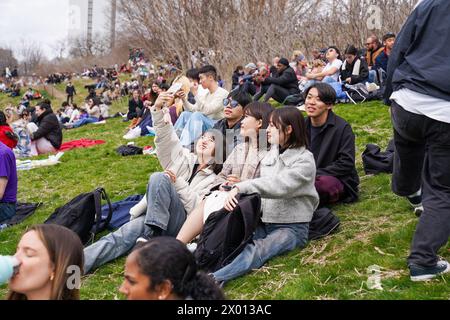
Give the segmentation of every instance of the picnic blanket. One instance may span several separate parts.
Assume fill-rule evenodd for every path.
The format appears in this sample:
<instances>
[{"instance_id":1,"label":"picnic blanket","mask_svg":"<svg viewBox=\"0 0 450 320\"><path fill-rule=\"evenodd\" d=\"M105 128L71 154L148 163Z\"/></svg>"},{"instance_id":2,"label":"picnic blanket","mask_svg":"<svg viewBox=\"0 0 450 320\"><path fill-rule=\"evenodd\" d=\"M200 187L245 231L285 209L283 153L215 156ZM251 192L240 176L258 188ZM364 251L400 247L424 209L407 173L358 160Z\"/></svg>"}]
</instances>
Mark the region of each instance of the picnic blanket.
<instances>
[{"instance_id":1,"label":"picnic blanket","mask_svg":"<svg viewBox=\"0 0 450 320\"><path fill-rule=\"evenodd\" d=\"M95 140L83 139L79 139L81 140L76 140L68 142L62 144L59 150L60 151L68 151L77 148L86 148L106 143L106 141L102 140Z\"/></svg>"}]
</instances>

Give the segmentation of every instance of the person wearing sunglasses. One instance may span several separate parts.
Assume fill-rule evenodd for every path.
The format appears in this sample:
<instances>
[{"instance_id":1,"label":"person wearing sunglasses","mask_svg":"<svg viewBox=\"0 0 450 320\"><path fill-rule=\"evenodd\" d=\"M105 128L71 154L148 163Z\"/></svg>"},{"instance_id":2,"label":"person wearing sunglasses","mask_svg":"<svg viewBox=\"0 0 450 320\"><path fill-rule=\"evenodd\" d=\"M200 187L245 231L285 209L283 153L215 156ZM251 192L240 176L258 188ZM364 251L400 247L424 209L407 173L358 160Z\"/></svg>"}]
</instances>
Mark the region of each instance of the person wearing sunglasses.
<instances>
[{"instance_id":1,"label":"person wearing sunglasses","mask_svg":"<svg viewBox=\"0 0 450 320\"><path fill-rule=\"evenodd\" d=\"M224 114L224 118L220 120L214 125L213 129L217 130L223 134L223 162L228 157L236 146L241 143L243 139L240 133L242 120L244 116L244 108L252 101L250 96L242 90L236 90L231 92L227 98L223 100Z\"/></svg>"}]
</instances>

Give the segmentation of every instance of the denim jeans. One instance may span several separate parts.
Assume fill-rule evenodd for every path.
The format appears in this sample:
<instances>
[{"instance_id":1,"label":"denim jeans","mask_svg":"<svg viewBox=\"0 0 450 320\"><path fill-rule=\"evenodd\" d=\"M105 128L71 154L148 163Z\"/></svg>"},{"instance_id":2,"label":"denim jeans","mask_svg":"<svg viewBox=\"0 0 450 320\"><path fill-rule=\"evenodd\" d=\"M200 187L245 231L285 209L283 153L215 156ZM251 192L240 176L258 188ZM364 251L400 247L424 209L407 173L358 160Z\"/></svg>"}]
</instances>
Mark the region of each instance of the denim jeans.
<instances>
[{"instance_id":1,"label":"denim jeans","mask_svg":"<svg viewBox=\"0 0 450 320\"><path fill-rule=\"evenodd\" d=\"M0 223L1 225L4 221L8 220L13 217L16 213L16 205L14 204L4 203L0 203Z\"/></svg>"},{"instance_id":2,"label":"denim jeans","mask_svg":"<svg viewBox=\"0 0 450 320\"><path fill-rule=\"evenodd\" d=\"M147 189L147 198L148 206L146 215L138 218L127 223L116 231L105 236L95 243L84 250L85 260L84 271L87 273L96 268L128 253L134 246L137 239L145 234L146 226L153 225L160 227L163 231L162 235L176 237L183 224L186 219L186 214L182 203L179 196L169 178L164 173L155 173L150 177Z\"/></svg>"},{"instance_id":3,"label":"denim jeans","mask_svg":"<svg viewBox=\"0 0 450 320\"><path fill-rule=\"evenodd\" d=\"M377 71L375 70L370 70L369 73L368 82L371 83L375 83L377 79Z\"/></svg>"},{"instance_id":4,"label":"denim jeans","mask_svg":"<svg viewBox=\"0 0 450 320\"><path fill-rule=\"evenodd\" d=\"M427 267L432 267L436 265L438 260L437 252L449 241L450 232L450 124L431 119L425 116L412 113L407 111L393 101L391 110L394 132L395 152L392 184L393 190L398 196L408 196L415 193L422 187L422 201L424 212L420 218L412 244L408 263Z\"/></svg>"},{"instance_id":5,"label":"denim jeans","mask_svg":"<svg viewBox=\"0 0 450 320\"><path fill-rule=\"evenodd\" d=\"M198 112L193 113L185 111L187 112L182 112L176 123L174 127L177 133L180 138L180 141L183 147L190 147L202 134L204 132L212 128L217 121L209 118L202 113Z\"/></svg>"},{"instance_id":6,"label":"denim jeans","mask_svg":"<svg viewBox=\"0 0 450 320\"><path fill-rule=\"evenodd\" d=\"M99 121L99 119L94 117L90 117L88 118L82 119L77 121L73 124L73 128L77 128L91 123L95 123Z\"/></svg>"},{"instance_id":7,"label":"denim jeans","mask_svg":"<svg viewBox=\"0 0 450 320\"><path fill-rule=\"evenodd\" d=\"M293 250L298 247L304 247L308 241L309 227L309 223L300 223L296 224L263 224L258 227L253 238L253 241L247 245L244 249L231 263L219 270L213 273L214 278L218 281L229 281L263 266L265 262L274 257Z\"/></svg>"}]
</instances>

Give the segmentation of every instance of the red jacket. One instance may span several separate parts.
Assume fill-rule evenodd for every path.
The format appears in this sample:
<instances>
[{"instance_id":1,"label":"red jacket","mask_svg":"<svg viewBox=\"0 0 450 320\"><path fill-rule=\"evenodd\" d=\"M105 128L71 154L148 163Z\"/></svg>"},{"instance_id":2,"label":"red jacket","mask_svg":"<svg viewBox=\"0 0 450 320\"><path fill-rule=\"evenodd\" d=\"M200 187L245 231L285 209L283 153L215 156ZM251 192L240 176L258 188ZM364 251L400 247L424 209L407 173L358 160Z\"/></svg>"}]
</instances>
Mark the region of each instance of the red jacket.
<instances>
[{"instance_id":1,"label":"red jacket","mask_svg":"<svg viewBox=\"0 0 450 320\"><path fill-rule=\"evenodd\" d=\"M7 125L2 125L4 126L0 126L0 141L11 149L14 149L17 145L18 141L13 139L12 139L6 135L6 132L12 132L10 133L14 134L14 132L11 127L10 127Z\"/></svg>"}]
</instances>

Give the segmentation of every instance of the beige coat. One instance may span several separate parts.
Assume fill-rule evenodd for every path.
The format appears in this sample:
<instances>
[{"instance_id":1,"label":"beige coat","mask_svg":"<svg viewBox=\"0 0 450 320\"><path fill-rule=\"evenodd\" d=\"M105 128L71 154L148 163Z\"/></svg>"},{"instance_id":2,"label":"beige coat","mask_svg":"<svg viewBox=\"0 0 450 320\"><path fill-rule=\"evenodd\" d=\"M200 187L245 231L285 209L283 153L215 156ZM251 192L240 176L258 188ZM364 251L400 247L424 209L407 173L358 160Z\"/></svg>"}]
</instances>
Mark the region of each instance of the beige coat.
<instances>
[{"instance_id":1,"label":"beige coat","mask_svg":"<svg viewBox=\"0 0 450 320\"><path fill-rule=\"evenodd\" d=\"M152 115L154 127L156 134L155 144L157 156L164 170L170 170L176 175L177 179L174 186L188 214L192 211L199 202L210 190L217 175L209 168L199 171L190 184L188 182L194 172L194 167L198 160L197 156L187 149L182 147L178 137L171 123L167 123L163 120L164 112L152 109Z\"/></svg>"}]
</instances>

